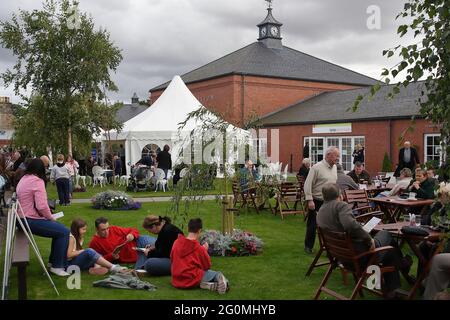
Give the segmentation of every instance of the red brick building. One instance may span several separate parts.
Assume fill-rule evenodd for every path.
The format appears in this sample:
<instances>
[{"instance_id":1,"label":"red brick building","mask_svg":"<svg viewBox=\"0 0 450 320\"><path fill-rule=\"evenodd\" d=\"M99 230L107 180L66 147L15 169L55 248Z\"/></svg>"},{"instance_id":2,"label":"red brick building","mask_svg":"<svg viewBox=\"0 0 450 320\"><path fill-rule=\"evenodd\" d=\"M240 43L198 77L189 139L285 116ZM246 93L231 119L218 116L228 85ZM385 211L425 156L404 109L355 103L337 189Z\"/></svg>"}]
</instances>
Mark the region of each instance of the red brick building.
<instances>
[{"instance_id":1,"label":"red brick building","mask_svg":"<svg viewBox=\"0 0 450 320\"><path fill-rule=\"evenodd\" d=\"M241 125L257 116L260 117L303 99L328 91L345 90L360 87L370 86L378 82L366 76L287 47L282 45L281 30L282 24L275 20L272 15L272 9L269 7L266 19L258 25L259 35L258 41L181 76L183 80L199 101L205 106L222 114L225 119L236 125ZM150 99L151 103L157 100L167 86L168 82L150 89Z\"/></svg>"},{"instance_id":2,"label":"red brick building","mask_svg":"<svg viewBox=\"0 0 450 320\"><path fill-rule=\"evenodd\" d=\"M371 102L366 99L371 89L365 88L335 92L325 93L297 103L261 118L261 122L266 129L279 129L280 141L280 160L296 170L300 167L303 156L303 146L309 141L309 156L314 163L321 160L327 147L336 146L340 148L341 152L340 162L346 170L351 170L353 159L351 155L356 144L362 144L365 148L365 162L367 170L373 174L381 170L385 153L389 156L395 168L402 143L399 138L403 136L405 140L409 140L419 153L420 162L425 163L432 160L442 161L439 142L439 130L428 121L419 117L419 108L417 101L424 87L422 81L401 89L400 93L390 100L385 97L392 90L392 86L383 86ZM358 95L362 95L366 97L360 105L358 111L353 112L347 109L352 106ZM411 121L412 116L416 116L415 125ZM407 131L410 126L414 131Z\"/></svg>"},{"instance_id":3,"label":"red brick building","mask_svg":"<svg viewBox=\"0 0 450 320\"><path fill-rule=\"evenodd\" d=\"M360 143L366 146L366 169L374 174L381 169L385 151L395 166L398 152L398 139L403 131L409 127L411 116L419 114L416 100L421 92L415 85L388 103L381 98L388 88L383 88L370 105L364 102L357 113L346 113L347 108L353 104L358 94L368 94L372 85L376 84L377 80L282 45L281 30L282 24L273 17L270 7L267 16L258 26L259 36L258 41L183 75L182 79L201 103L208 108L219 112L228 121L239 126L257 118L268 129L280 129L280 161L289 165L289 171L297 171L301 163L303 147L306 141L310 142L310 156L314 163L321 158L321 152L331 145L336 145L342 149L341 162L346 170L351 170L352 166L351 154L356 144ZM422 161L439 158L439 140L436 129L424 120L417 120L415 132L405 135L418 149ZM168 84L168 82L150 89L150 102L156 101Z\"/></svg>"}]
</instances>

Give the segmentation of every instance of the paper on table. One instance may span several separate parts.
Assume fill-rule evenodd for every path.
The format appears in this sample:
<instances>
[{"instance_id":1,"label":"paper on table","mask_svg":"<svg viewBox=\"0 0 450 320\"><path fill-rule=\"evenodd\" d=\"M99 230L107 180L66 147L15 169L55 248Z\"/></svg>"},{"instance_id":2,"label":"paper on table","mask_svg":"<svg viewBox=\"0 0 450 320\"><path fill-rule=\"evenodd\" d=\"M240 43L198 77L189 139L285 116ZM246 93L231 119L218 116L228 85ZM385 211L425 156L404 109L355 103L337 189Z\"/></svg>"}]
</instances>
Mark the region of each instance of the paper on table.
<instances>
[{"instance_id":1,"label":"paper on table","mask_svg":"<svg viewBox=\"0 0 450 320\"><path fill-rule=\"evenodd\" d=\"M52 216L54 219L58 219L64 216L64 214L62 211L54 214L52 214Z\"/></svg>"},{"instance_id":2,"label":"paper on table","mask_svg":"<svg viewBox=\"0 0 450 320\"><path fill-rule=\"evenodd\" d=\"M364 230L369 233L370 232L372 231L374 227L378 225L378 224L381 220L381 219L376 217L372 217L363 227Z\"/></svg>"}]
</instances>

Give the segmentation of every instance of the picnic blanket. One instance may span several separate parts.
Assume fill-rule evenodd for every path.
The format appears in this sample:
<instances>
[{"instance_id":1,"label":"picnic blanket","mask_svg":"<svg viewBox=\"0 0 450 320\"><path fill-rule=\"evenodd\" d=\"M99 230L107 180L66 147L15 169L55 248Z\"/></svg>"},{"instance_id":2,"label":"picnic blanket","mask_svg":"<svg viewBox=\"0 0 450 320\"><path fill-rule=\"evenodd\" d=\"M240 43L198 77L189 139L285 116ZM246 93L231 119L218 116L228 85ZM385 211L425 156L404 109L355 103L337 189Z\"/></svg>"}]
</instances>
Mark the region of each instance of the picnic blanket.
<instances>
[{"instance_id":1,"label":"picnic blanket","mask_svg":"<svg viewBox=\"0 0 450 320\"><path fill-rule=\"evenodd\" d=\"M93 287L101 287L122 289L135 290L140 290L155 291L157 287L150 283L145 281L140 280L135 274L131 273L122 274L118 273L119 274L110 274L107 278L93 282Z\"/></svg>"}]
</instances>

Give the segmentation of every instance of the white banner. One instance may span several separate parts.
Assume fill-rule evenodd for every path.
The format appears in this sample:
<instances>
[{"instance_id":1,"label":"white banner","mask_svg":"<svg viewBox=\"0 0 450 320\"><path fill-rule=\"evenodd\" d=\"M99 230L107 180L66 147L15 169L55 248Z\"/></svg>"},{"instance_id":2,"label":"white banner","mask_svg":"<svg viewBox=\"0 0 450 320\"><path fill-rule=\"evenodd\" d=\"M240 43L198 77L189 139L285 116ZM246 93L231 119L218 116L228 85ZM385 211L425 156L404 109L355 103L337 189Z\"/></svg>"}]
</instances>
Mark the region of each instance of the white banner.
<instances>
[{"instance_id":1,"label":"white banner","mask_svg":"<svg viewBox=\"0 0 450 320\"><path fill-rule=\"evenodd\" d=\"M313 134L334 133L351 133L352 131L352 124L350 123L339 123L335 124L326 124L314 125L312 131Z\"/></svg>"}]
</instances>

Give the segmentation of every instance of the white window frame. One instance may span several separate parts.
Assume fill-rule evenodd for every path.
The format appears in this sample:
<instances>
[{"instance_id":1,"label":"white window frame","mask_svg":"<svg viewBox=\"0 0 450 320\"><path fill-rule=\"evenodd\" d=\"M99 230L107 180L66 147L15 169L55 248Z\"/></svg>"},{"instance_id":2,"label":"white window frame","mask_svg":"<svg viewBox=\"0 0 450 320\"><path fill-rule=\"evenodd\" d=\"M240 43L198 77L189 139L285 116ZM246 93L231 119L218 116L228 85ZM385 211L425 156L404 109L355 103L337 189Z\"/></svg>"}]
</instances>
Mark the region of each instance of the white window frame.
<instances>
[{"instance_id":1,"label":"white window frame","mask_svg":"<svg viewBox=\"0 0 450 320\"><path fill-rule=\"evenodd\" d=\"M427 138L432 137L441 137L441 134L435 133L431 134L424 134L423 160L424 165L427 161L427 148L428 150ZM440 147L439 156L439 165L442 165L444 161L444 154L442 151L442 146Z\"/></svg>"},{"instance_id":2,"label":"white window frame","mask_svg":"<svg viewBox=\"0 0 450 320\"><path fill-rule=\"evenodd\" d=\"M311 166L317 162L313 162L312 157L311 159L312 152L311 148L312 146L310 138L311 139L323 139L323 158L325 155L325 151L328 147L328 139L338 139L339 142L337 147L338 147L341 152L340 151L339 163L343 164L342 159L342 139L351 139L352 146L354 149L355 143L355 139L364 139L364 145L366 140L364 136L359 135L357 136L310 136L304 137L303 142L303 146L305 145L308 140L309 144L309 153L311 162ZM352 160L351 165L351 171L354 167L353 161ZM353 152L353 148L352 151L350 152Z\"/></svg>"}]
</instances>

